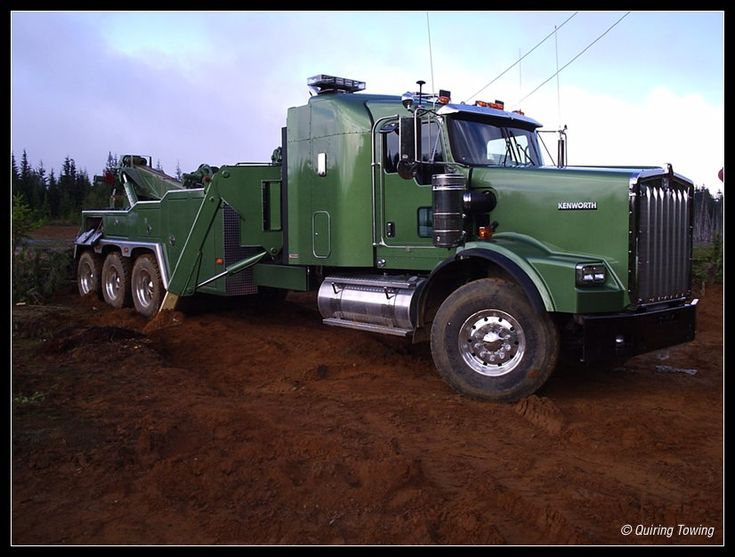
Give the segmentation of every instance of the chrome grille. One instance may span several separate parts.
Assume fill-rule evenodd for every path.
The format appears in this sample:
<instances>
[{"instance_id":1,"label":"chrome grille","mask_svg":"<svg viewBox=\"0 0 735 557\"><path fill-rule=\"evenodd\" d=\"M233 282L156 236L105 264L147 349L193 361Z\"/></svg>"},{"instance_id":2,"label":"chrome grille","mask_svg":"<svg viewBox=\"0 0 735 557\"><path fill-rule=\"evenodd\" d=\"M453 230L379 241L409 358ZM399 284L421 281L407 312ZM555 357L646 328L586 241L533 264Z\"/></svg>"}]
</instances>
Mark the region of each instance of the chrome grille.
<instances>
[{"instance_id":1,"label":"chrome grille","mask_svg":"<svg viewBox=\"0 0 735 557\"><path fill-rule=\"evenodd\" d=\"M631 248L631 273L630 290L632 302L639 304L649 304L685 298L690 294L691 253L692 249L693 184L667 174L657 176L635 183L632 189L631 224L634 242Z\"/></svg>"}]
</instances>

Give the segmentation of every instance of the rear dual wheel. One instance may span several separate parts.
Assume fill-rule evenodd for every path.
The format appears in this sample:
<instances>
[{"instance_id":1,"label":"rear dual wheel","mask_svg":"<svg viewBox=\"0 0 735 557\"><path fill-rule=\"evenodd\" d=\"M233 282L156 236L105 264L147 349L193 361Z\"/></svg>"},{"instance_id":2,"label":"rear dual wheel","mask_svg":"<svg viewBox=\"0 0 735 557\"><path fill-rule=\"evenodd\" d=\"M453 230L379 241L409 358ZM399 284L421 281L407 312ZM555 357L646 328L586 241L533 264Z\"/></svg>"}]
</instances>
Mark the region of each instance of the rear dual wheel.
<instances>
[{"instance_id":1,"label":"rear dual wheel","mask_svg":"<svg viewBox=\"0 0 735 557\"><path fill-rule=\"evenodd\" d=\"M77 284L80 297L92 294L100 297L102 293L101 284L102 286L101 278L103 262L101 257L90 251L85 251L80 256L77 265Z\"/></svg>"},{"instance_id":2,"label":"rear dual wheel","mask_svg":"<svg viewBox=\"0 0 735 557\"><path fill-rule=\"evenodd\" d=\"M130 259L122 256L119 252L110 252L105 258L102 270L102 293L104 301L113 307L118 309L130 305Z\"/></svg>"},{"instance_id":3,"label":"rear dual wheel","mask_svg":"<svg viewBox=\"0 0 735 557\"><path fill-rule=\"evenodd\" d=\"M137 312L148 318L152 318L157 312L162 302L164 295L164 290L159 269L155 258L149 254L140 255L136 260L132 270L131 285L131 290L133 303Z\"/></svg>"},{"instance_id":4,"label":"rear dual wheel","mask_svg":"<svg viewBox=\"0 0 735 557\"><path fill-rule=\"evenodd\" d=\"M158 265L154 256L150 254L139 255L132 266L130 258L124 257L118 251L108 253L102 265L99 258L87 251L80 258L78 269L78 285L81 294L97 290L101 293L105 302L116 308L128 307L132 304L138 313L150 319L157 313L165 294ZM98 265L101 267L99 272L95 271Z\"/></svg>"}]
</instances>

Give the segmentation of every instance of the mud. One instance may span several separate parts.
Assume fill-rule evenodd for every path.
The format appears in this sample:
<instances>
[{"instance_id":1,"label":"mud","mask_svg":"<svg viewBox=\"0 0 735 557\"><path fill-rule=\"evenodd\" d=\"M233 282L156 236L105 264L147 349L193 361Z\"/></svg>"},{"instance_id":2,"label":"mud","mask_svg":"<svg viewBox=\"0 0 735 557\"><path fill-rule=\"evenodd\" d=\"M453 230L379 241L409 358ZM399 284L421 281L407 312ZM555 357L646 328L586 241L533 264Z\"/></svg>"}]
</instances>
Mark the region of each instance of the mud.
<instances>
[{"instance_id":1,"label":"mud","mask_svg":"<svg viewBox=\"0 0 735 557\"><path fill-rule=\"evenodd\" d=\"M29 544L719 544L723 538L722 286L709 284L699 306L697 338L692 343L638 357L615 369L559 369L540 392L516 404L499 405L471 400L454 393L434 372L428 345L411 345L401 339L321 326L314 294L291 293L283 305L268 312L244 303L203 299L149 322L130 309L115 310L94 299L65 293L48 306L18 306L13 309L12 370L12 543ZM679 534L678 525L712 527L712 534ZM661 365L698 371L695 375L656 372ZM651 534L620 533L625 525L646 527Z\"/></svg>"}]
</instances>

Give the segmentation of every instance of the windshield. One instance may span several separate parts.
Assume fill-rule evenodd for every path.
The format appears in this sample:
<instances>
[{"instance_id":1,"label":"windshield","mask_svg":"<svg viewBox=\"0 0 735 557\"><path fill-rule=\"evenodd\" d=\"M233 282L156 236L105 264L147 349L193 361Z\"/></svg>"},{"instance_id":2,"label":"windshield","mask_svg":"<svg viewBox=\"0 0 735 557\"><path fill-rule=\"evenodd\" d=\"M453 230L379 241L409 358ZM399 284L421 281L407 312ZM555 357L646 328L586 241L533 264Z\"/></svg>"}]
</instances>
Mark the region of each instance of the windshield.
<instances>
[{"instance_id":1,"label":"windshield","mask_svg":"<svg viewBox=\"0 0 735 557\"><path fill-rule=\"evenodd\" d=\"M484 121L453 118L449 120L449 132L452 151L456 161L471 165L498 166L539 166L543 164L535 134L532 130L511 126L508 120L497 119Z\"/></svg>"}]
</instances>

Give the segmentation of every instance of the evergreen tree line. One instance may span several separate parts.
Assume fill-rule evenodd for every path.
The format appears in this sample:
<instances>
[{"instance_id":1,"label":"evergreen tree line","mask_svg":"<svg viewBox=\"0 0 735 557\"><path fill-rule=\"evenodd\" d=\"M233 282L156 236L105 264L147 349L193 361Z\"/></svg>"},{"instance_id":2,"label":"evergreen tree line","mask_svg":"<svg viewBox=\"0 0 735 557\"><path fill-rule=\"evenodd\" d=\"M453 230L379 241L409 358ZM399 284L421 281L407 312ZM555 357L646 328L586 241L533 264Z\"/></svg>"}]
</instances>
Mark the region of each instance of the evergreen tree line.
<instances>
[{"instance_id":1,"label":"evergreen tree line","mask_svg":"<svg viewBox=\"0 0 735 557\"><path fill-rule=\"evenodd\" d=\"M26 204L35 220L52 221L78 220L79 212L84 208L92 208L90 204L96 201L93 195L94 190L86 171L77 169L74 159L67 156L64 160L58 177L53 168L47 173L42 161L36 168L32 167L24 150L18 163L11 152L11 183L13 197Z\"/></svg>"}]
</instances>

